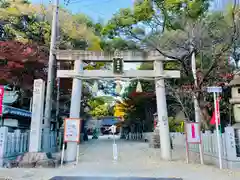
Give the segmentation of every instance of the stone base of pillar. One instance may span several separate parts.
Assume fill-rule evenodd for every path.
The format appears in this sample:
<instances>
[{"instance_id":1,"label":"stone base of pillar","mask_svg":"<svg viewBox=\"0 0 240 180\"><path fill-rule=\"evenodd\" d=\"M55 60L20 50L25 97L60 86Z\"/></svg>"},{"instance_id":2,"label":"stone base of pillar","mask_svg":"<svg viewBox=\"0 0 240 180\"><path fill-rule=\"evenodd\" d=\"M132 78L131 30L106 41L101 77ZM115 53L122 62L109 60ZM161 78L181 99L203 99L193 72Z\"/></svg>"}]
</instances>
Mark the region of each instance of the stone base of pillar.
<instances>
[{"instance_id":1,"label":"stone base of pillar","mask_svg":"<svg viewBox=\"0 0 240 180\"><path fill-rule=\"evenodd\" d=\"M65 162L67 163L76 161L77 151L77 143L75 142L68 142L67 144L67 148L65 152L64 161Z\"/></svg>"},{"instance_id":2,"label":"stone base of pillar","mask_svg":"<svg viewBox=\"0 0 240 180\"><path fill-rule=\"evenodd\" d=\"M56 166L60 165L60 156L53 157L51 153L41 152L32 152L28 153L25 153L21 159L19 163L18 161L18 167L34 168L35 167L46 167L44 168L53 167L58 167Z\"/></svg>"}]
</instances>

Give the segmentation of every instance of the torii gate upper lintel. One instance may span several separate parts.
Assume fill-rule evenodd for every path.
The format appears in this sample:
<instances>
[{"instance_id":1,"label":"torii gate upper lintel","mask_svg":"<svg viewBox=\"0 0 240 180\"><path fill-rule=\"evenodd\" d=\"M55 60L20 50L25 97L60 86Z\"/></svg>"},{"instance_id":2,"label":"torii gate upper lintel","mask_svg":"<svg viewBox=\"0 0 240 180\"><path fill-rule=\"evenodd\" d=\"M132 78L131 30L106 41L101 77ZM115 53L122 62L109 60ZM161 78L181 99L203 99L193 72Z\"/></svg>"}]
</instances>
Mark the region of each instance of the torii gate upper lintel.
<instances>
[{"instance_id":1,"label":"torii gate upper lintel","mask_svg":"<svg viewBox=\"0 0 240 180\"><path fill-rule=\"evenodd\" d=\"M93 79L104 78L115 78L113 77L122 78L132 78L136 77L140 79L143 78L161 78L159 77L168 78L180 78L180 71L176 70L163 70L160 74L153 70L127 70L120 74L115 74L110 70L86 70L79 72L72 70L59 70L56 75L61 78L66 78L73 77L85 79L89 78ZM113 58L115 57L114 53L108 53L101 51L90 51L68 50L55 50L54 53L58 61L75 61L82 60L80 61L103 62L113 62ZM151 51L147 53L138 51L119 51L117 55L123 58L124 62L131 63L145 62L166 61L172 61L174 60L165 58L156 51Z\"/></svg>"},{"instance_id":2,"label":"torii gate upper lintel","mask_svg":"<svg viewBox=\"0 0 240 180\"><path fill-rule=\"evenodd\" d=\"M136 51L119 51L117 56L122 58L124 62L131 62L135 63L140 62L154 62L154 70L131 70L125 71L121 74L114 74L113 71L107 70L83 70L83 61L100 62L112 62L115 57L114 53L108 53L101 51L90 51L68 50L54 50L54 54L55 54L58 61L75 61L74 66L74 70L58 70L57 75L60 78L73 78L72 93L70 112L70 118L79 118L80 110L81 98L81 94L82 80L85 79L113 78L124 79L129 79L133 78L144 79L144 78L155 79L156 83L156 95L157 103L158 117L160 132L161 153L162 159L171 160L170 136L169 133L168 117L166 99L164 80L166 78L180 78L180 71L172 70L163 70L163 61L175 61L173 60L164 58L159 52L155 51L144 52ZM66 161L75 161L76 157L76 150L77 144L72 142L67 145L66 157Z\"/></svg>"},{"instance_id":3,"label":"torii gate upper lintel","mask_svg":"<svg viewBox=\"0 0 240 180\"><path fill-rule=\"evenodd\" d=\"M114 53L110 53L103 51L93 51L73 50L53 50L53 52L56 56L57 60L68 61L74 61L80 59L84 61L101 62L112 62L113 58L117 56L123 58L125 63L126 62L149 62L157 60L171 61L175 61L175 60L163 57L158 51L141 52L143 51L119 51Z\"/></svg>"}]
</instances>

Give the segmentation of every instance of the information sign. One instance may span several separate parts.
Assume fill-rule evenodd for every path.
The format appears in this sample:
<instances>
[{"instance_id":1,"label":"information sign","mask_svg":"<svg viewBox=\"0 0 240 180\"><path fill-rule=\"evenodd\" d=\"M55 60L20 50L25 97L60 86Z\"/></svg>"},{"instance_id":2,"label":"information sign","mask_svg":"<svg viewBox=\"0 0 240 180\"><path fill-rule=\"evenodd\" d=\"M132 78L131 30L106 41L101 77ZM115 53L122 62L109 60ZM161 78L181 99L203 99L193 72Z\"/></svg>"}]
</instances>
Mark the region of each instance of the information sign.
<instances>
[{"instance_id":1,"label":"information sign","mask_svg":"<svg viewBox=\"0 0 240 180\"><path fill-rule=\"evenodd\" d=\"M201 144L201 137L200 128L200 124L195 122L190 122L192 123L186 123L186 135L187 143L192 144Z\"/></svg>"},{"instance_id":2,"label":"information sign","mask_svg":"<svg viewBox=\"0 0 240 180\"><path fill-rule=\"evenodd\" d=\"M64 121L64 142L75 142L79 143L80 137L80 119L74 118L66 118Z\"/></svg>"}]
</instances>

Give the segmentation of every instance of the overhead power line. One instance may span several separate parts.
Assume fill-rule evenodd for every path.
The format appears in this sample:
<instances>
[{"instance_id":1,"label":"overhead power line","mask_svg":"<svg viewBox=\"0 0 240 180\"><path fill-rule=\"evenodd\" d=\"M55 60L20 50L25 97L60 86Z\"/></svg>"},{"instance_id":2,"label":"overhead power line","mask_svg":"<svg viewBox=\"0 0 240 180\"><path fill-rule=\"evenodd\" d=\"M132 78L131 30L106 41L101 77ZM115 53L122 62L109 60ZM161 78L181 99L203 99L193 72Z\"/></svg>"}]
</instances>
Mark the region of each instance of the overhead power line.
<instances>
[{"instance_id":1,"label":"overhead power line","mask_svg":"<svg viewBox=\"0 0 240 180\"><path fill-rule=\"evenodd\" d=\"M101 3L99 4L103 3L107 3L113 0L95 0L93 3L93 1L89 4L83 5L84 7L89 6L95 5ZM66 5L79 3L85 2L89 2L89 0L65 0L68 1L68 4Z\"/></svg>"}]
</instances>

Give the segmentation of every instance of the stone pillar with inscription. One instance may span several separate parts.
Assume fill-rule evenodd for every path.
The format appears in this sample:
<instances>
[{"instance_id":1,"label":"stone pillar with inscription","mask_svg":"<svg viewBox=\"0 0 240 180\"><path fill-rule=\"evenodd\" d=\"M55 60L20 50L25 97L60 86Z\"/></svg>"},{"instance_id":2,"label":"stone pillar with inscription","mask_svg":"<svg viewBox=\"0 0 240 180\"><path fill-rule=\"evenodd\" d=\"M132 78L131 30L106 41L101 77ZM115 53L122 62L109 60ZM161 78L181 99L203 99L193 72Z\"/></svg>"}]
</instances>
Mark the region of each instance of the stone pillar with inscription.
<instances>
[{"instance_id":1,"label":"stone pillar with inscription","mask_svg":"<svg viewBox=\"0 0 240 180\"><path fill-rule=\"evenodd\" d=\"M8 128L6 127L0 127L0 167L3 167L4 163L4 156L6 152L7 148L7 144Z\"/></svg>"},{"instance_id":2,"label":"stone pillar with inscription","mask_svg":"<svg viewBox=\"0 0 240 180\"><path fill-rule=\"evenodd\" d=\"M45 82L41 79L38 79L34 80L33 98L32 109L31 126L30 133L29 152L37 152L41 151L41 147L42 129L43 118L44 102L45 86Z\"/></svg>"},{"instance_id":3,"label":"stone pillar with inscription","mask_svg":"<svg viewBox=\"0 0 240 180\"><path fill-rule=\"evenodd\" d=\"M233 80L227 85L231 87L231 99L229 99L229 101L232 105L234 118L234 124L230 127L225 128L226 135L229 139L225 140L228 144L227 148L228 158L229 162L228 161L229 166L230 168L239 167L240 167L239 156L236 156L240 154L240 145L239 147L240 141L240 73L237 71L233 73L234 75ZM230 160L233 159L233 162ZM230 161L232 164L229 164ZM229 144L231 141L231 145ZM238 159L236 162L236 158Z\"/></svg>"},{"instance_id":4,"label":"stone pillar with inscription","mask_svg":"<svg viewBox=\"0 0 240 180\"><path fill-rule=\"evenodd\" d=\"M223 140L225 141L225 145L227 154L227 165L229 169L239 168L240 166L239 157L237 155L237 151L238 151L235 138L235 132L236 132L234 128L230 126L229 126L225 128L225 135Z\"/></svg>"}]
</instances>

